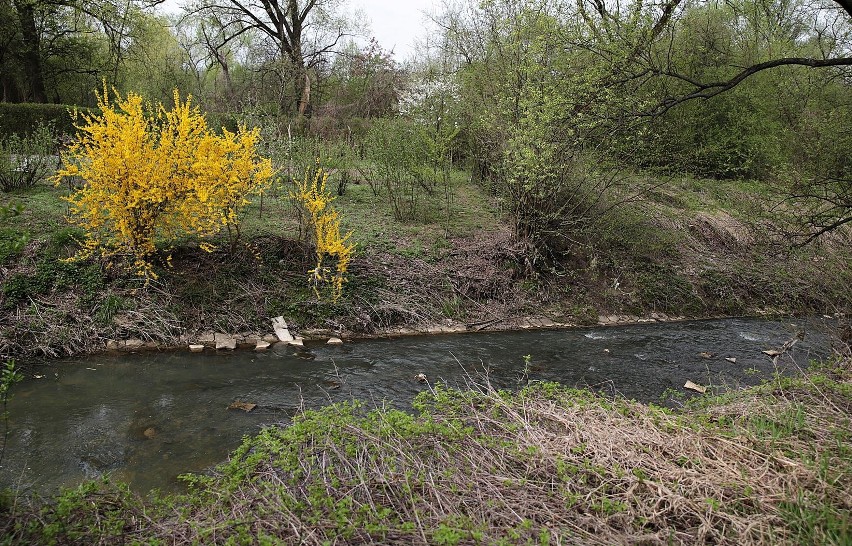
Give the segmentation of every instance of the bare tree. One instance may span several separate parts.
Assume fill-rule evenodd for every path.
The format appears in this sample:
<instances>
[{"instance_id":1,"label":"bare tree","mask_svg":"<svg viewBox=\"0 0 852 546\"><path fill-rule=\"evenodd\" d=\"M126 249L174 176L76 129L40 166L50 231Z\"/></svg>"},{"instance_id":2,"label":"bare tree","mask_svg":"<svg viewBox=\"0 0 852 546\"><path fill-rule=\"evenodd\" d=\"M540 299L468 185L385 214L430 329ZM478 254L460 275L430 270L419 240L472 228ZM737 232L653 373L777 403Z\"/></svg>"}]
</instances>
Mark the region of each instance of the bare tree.
<instances>
[{"instance_id":1,"label":"bare tree","mask_svg":"<svg viewBox=\"0 0 852 546\"><path fill-rule=\"evenodd\" d=\"M342 15L342 0L202 0L191 10L214 12L223 24L224 40L220 46L247 32L258 32L274 45L278 60L284 63L284 68L281 72L282 84L289 85L292 93L286 94L289 104L282 104L286 113L304 115L309 114L311 106L311 74L337 47L345 36L352 35L354 28L352 20Z\"/></svg>"}]
</instances>

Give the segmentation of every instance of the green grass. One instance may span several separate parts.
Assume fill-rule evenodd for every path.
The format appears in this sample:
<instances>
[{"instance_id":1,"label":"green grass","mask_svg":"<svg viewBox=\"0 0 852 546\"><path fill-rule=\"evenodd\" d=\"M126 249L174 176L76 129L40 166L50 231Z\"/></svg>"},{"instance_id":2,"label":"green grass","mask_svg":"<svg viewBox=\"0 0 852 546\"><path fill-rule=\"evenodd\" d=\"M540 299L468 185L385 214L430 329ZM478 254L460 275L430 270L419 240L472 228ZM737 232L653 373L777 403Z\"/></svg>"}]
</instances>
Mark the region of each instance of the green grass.
<instances>
[{"instance_id":1,"label":"green grass","mask_svg":"<svg viewBox=\"0 0 852 546\"><path fill-rule=\"evenodd\" d=\"M362 248L374 246L406 255L427 254L446 245L446 237L467 237L484 230L493 230L500 222L491 200L475 185L470 183L467 172L455 170L451 173L449 208L442 188L436 189L435 194L423 202L422 215L410 222L397 221L385 195L375 196L367 183L350 183L344 195L337 198L334 203L343 216L343 229L353 231L353 238ZM30 233L33 238L45 237L67 223L68 205L61 198L69 193L65 187L42 183L32 188L4 195L10 205L21 204L25 208L21 215L7 220L9 227ZM292 238L298 237L298 222L289 197L290 185L278 182L262 196L253 196L250 203L242 212L241 235L248 240L260 236L271 235ZM335 184L330 182L328 187L333 188Z\"/></svg>"},{"instance_id":2,"label":"green grass","mask_svg":"<svg viewBox=\"0 0 852 546\"><path fill-rule=\"evenodd\" d=\"M334 202L344 216L344 227L354 232L353 238L363 247L376 246L392 251L398 251L404 255L422 255L445 246L447 237L468 237L484 230L494 230L499 224L499 220L489 198L483 194L482 190L469 182L469 175L462 171L453 171L450 183L449 212L447 208L447 201L441 188L436 189L435 194L423 203L421 217L412 221L404 222L396 220L384 195L375 196L367 184L353 184L348 187L347 193Z\"/></svg>"},{"instance_id":3,"label":"green grass","mask_svg":"<svg viewBox=\"0 0 852 546\"><path fill-rule=\"evenodd\" d=\"M28 232L35 238L44 237L66 224L64 220L67 210L67 204L60 198L68 193L64 188L56 188L47 183L41 183L29 188L2 195L7 203L13 205L20 205L24 208L21 214L8 220L10 227Z\"/></svg>"},{"instance_id":4,"label":"green grass","mask_svg":"<svg viewBox=\"0 0 852 546\"><path fill-rule=\"evenodd\" d=\"M491 199L477 186L470 183L468 173L459 170L451 172L449 206L443 188L437 188L434 194L422 200L418 217L410 221L401 221L395 218L392 208L384 192L377 196L366 182L349 184L343 196L337 197L333 203L342 215L342 229L353 233L352 238L360 250L370 249L391 252L402 256L424 258L432 256L449 246L448 238L468 237L481 232L497 229L500 223ZM254 197L243 212L241 231L244 238L251 239L258 236L269 235L297 238L299 234L299 225L289 198L289 184L280 184L271 188L262 198ZM327 186L332 189L336 187L334 175Z\"/></svg>"},{"instance_id":5,"label":"green grass","mask_svg":"<svg viewBox=\"0 0 852 546\"><path fill-rule=\"evenodd\" d=\"M619 207L598 218L586 231L571 235L577 242L564 252L564 263L531 272L521 246L506 236L509 227L494 198L459 170L451 172L448 201L440 186L431 198L421 201L416 218L400 221L385 194L375 195L368 182L352 183L333 203L341 213L343 231L351 230L357 252L343 298L336 303L318 300L306 282L313 258L310 247L299 241L299 223L289 196L290 184L274 186L243 209L239 243L232 248L225 232L214 239L218 251L209 255L198 250L199 241L187 236L162 245L154 266L160 277L154 285L145 287L130 273L92 261L68 264L56 261L73 255L83 232L67 223L66 188L43 183L29 189L4 194L9 207L23 207L20 214L9 213L0 232L0 262L7 272L0 290L0 306L6 317L0 336L15 355L36 340L52 354L71 354L85 347L96 351L109 336L135 336L136 329L117 328L129 313L164 326L151 336L172 343L173 332L215 328L227 331L266 331L268 316L284 315L306 328L335 324L359 333L401 326L424 326L446 318L473 322L500 315L505 319L539 314L584 324L596 322L599 315L664 313L671 316L740 315L767 311L777 313L831 313L851 307L852 250L837 245L813 246L783 254L758 232L743 235L753 203L764 202L769 191L763 183L668 178L644 200ZM44 302L49 302L63 324L61 340L53 341L44 321ZM68 343L69 331L89 331L87 344ZM654 180L644 177L638 183L651 186ZM336 189L335 172L328 187ZM165 262L170 252L174 266Z\"/></svg>"}]
</instances>

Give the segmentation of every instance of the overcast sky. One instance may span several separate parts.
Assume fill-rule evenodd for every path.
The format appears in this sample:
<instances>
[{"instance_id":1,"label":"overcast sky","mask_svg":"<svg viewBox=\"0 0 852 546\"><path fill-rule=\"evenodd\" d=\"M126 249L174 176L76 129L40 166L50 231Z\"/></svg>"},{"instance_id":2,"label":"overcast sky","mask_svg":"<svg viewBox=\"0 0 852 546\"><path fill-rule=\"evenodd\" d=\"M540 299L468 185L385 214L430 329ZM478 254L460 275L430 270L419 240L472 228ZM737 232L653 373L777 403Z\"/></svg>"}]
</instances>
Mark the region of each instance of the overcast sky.
<instances>
[{"instance_id":1,"label":"overcast sky","mask_svg":"<svg viewBox=\"0 0 852 546\"><path fill-rule=\"evenodd\" d=\"M397 61L405 61L414 51L414 40L424 41L425 36L426 20L423 12L430 13L434 12L438 4L437 0L356 0L351 4L362 11L369 21L372 34L383 48L395 51Z\"/></svg>"},{"instance_id":2,"label":"overcast sky","mask_svg":"<svg viewBox=\"0 0 852 546\"><path fill-rule=\"evenodd\" d=\"M375 37L384 49L393 50L397 61L403 62L414 53L415 40L424 40L426 23L424 12L431 13L440 5L440 0L354 0L347 3L354 9L360 10L366 18L370 29L370 35ZM165 9L169 11L176 11L184 0L166 0Z\"/></svg>"}]
</instances>

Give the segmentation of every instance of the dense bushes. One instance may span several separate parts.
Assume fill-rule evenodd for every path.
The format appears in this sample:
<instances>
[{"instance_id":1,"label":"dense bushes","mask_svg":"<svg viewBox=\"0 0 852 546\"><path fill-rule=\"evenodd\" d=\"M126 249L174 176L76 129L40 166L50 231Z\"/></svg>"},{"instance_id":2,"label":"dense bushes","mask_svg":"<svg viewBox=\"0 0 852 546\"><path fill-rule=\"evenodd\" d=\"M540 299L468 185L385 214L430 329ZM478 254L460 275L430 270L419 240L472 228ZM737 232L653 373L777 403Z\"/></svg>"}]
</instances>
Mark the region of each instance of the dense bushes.
<instances>
[{"instance_id":1,"label":"dense bushes","mask_svg":"<svg viewBox=\"0 0 852 546\"><path fill-rule=\"evenodd\" d=\"M367 135L365 143L366 155L375 167L375 174L371 183L375 195L384 192L392 205L395 217L399 220L411 220L416 217L425 194L431 194L436 186L434 178L430 176L427 168L429 144L426 132L420 125L402 120L375 120Z\"/></svg>"},{"instance_id":2,"label":"dense bushes","mask_svg":"<svg viewBox=\"0 0 852 546\"><path fill-rule=\"evenodd\" d=\"M40 126L52 125L58 135L74 135L76 131L73 111L92 114L94 110L89 108L57 104L19 103L6 103L0 102L0 138L14 134L28 134Z\"/></svg>"}]
</instances>

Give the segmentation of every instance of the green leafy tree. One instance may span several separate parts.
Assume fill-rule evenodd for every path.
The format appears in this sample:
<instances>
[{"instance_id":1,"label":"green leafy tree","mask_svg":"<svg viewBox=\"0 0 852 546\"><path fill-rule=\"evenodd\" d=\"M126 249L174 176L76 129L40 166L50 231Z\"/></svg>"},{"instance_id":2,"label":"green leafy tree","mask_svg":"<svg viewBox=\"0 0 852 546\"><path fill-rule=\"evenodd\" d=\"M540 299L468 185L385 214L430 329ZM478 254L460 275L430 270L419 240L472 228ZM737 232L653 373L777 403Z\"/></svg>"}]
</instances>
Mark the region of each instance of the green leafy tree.
<instances>
[{"instance_id":1,"label":"green leafy tree","mask_svg":"<svg viewBox=\"0 0 852 546\"><path fill-rule=\"evenodd\" d=\"M814 5L792 0L780 4L749 0L716 4L673 0L662 3L633 2L620 4L581 0L577 2L497 1L451 10L439 20L449 52L455 56L466 100L473 155L486 165L476 169L495 191L503 193L514 217L518 236L529 240L535 248L555 259L580 232L610 207L642 190L616 174L634 168L652 167L716 177L755 177L799 181L785 186L787 199L810 211L815 228L842 225L847 176L821 174L814 161L808 174L799 172L795 151L808 123L801 116L805 104L811 112L834 112L845 105L817 98L836 88L839 96L850 97L848 66L852 67L849 6L842 2ZM811 148L829 153L824 143ZM845 166L849 154L839 154ZM817 192L797 191L812 186Z\"/></svg>"},{"instance_id":2,"label":"green leafy tree","mask_svg":"<svg viewBox=\"0 0 852 546\"><path fill-rule=\"evenodd\" d=\"M169 42L161 31L157 37L154 28L165 29L165 22L153 15L152 9L161 0L129 0L125 2L65 0L14 0L0 4L0 68L0 81L3 87L3 101L58 102L88 104L91 89L104 79L111 85L122 87L128 60L138 60L142 49L148 49L148 58L144 60L161 72L166 71L161 60L170 58L166 54L152 64L150 53L159 47L162 51ZM182 60L172 59L172 69L181 65Z\"/></svg>"},{"instance_id":3,"label":"green leafy tree","mask_svg":"<svg viewBox=\"0 0 852 546\"><path fill-rule=\"evenodd\" d=\"M528 245L527 264L532 271L553 267L586 243L591 226L614 207L633 197L641 189L627 184L624 167L629 167L629 144L637 135L636 118L624 115L640 106L641 96L620 93L613 87L613 62L602 63L585 48L573 45L587 37L585 31L562 2L489 2L470 12L455 14L447 24L449 44L465 61L461 69L461 83L466 101L468 125L474 145L473 155L489 162L486 171L493 191L501 196L513 220L516 237ZM614 38L608 45L614 58L625 59L631 49Z\"/></svg>"}]
</instances>

